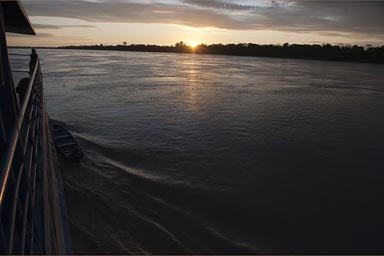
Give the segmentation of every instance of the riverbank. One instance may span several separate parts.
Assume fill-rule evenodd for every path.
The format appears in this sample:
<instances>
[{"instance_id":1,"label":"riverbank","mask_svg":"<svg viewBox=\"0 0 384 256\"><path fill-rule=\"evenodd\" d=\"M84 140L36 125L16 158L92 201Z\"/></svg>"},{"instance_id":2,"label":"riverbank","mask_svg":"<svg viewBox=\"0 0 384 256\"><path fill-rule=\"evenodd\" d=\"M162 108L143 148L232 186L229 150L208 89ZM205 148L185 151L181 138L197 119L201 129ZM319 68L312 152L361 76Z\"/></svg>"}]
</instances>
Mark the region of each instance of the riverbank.
<instances>
[{"instance_id":1,"label":"riverbank","mask_svg":"<svg viewBox=\"0 0 384 256\"><path fill-rule=\"evenodd\" d=\"M287 44L279 45L261 45L249 43L233 44L215 44L209 45L203 44L193 47L182 42L178 42L173 46L143 45L145 44L117 45L91 45L71 46L57 47L60 49L96 50L123 51L154 52L180 53L201 54L226 55L260 57L267 57L299 59L356 62L373 63L384 64L384 46L378 47L364 47L355 45L353 46L342 46L326 44L320 45L316 44L312 45Z\"/></svg>"}]
</instances>

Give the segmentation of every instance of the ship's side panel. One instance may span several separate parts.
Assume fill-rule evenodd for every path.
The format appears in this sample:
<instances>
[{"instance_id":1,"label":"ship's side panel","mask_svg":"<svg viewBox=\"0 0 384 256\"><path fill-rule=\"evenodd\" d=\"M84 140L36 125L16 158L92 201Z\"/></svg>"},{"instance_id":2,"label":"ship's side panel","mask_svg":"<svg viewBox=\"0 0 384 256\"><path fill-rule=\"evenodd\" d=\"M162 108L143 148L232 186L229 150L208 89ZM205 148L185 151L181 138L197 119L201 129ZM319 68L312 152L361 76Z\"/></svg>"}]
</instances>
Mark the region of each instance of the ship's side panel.
<instances>
[{"instance_id":1,"label":"ship's side panel","mask_svg":"<svg viewBox=\"0 0 384 256\"><path fill-rule=\"evenodd\" d=\"M22 97L16 93L8 57L5 28L4 11L4 5L0 1L0 110L0 254L72 254L70 236L65 217L64 200L59 174L55 168L49 124L49 120L44 101L42 75L39 60L34 65L33 71L27 79L28 83Z\"/></svg>"}]
</instances>

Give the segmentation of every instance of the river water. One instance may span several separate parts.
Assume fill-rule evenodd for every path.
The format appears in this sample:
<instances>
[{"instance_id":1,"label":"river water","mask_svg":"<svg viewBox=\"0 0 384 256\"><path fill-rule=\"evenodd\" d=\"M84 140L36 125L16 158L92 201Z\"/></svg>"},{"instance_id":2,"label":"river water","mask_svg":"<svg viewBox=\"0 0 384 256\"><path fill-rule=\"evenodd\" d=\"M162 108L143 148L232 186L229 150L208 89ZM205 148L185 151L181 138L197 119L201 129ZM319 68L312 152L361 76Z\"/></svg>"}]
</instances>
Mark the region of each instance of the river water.
<instances>
[{"instance_id":1,"label":"river water","mask_svg":"<svg viewBox=\"0 0 384 256\"><path fill-rule=\"evenodd\" d=\"M51 118L64 122L82 146L85 156L81 164L61 163L75 253L99 254L106 253L184 254L305 253L384 253L384 83L384 65L266 58L158 53L58 50L39 50L44 76L46 103Z\"/></svg>"}]
</instances>

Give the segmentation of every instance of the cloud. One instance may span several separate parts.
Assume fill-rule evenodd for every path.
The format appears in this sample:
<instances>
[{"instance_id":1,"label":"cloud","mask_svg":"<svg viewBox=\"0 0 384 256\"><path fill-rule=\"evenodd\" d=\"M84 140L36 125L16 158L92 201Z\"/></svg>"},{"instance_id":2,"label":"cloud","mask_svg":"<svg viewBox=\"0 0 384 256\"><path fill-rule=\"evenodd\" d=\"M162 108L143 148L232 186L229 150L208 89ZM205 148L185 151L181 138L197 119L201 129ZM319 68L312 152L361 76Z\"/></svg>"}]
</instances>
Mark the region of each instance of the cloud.
<instances>
[{"instance_id":1,"label":"cloud","mask_svg":"<svg viewBox=\"0 0 384 256\"><path fill-rule=\"evenodd\" d=\"M9 33L9 37L12 38L12 37L17 38L26 38L31 39L31 36L29 35L14 33ZM34 40L36 38L48 38L53 37L53 35L49 33L37 33L35 37L34 36Z\"/></svg>"},{"instance_id":2,"label":"cloud","mask_svg":"<svg viewBox=\"0 0 384 256\"><path fill-rule=\"evenodd\" d=\"M216 0L205 1L197 0L183 0L184 3L194 6L202 7L206 7L215 9L236 10L255 10L259 7L255 5L243 4L239 2L230 1Z\"/></svg>"},{"instance_id":3,"label":"cloud","mask_svg":"<svg viewBox=\"0 0 384 256\"><path fill-rule=\"evenodd\" d=\"M70 28L93 28L96 26L86 25L59 25L41 24L33 24L34 29L53 29Z\"/></svg>"},{"instance_id":4,"label":"cloud","mask_svg":"<svg viewBox=\"0 0 384 256\"><path fill-rule=\"evenodd\" d=\"M160 23L184 25L195 27L212 27L236 30L272 30L290 32L305 32L350 35L361 38L370 37L384 39L383 29L384 25L384 2L378 1L353 2L347 1L276 1L224 0L149 0L145 1L127 0L105 1L107 0L88 1L56 0L56 1L36 0L32 1L23 1L25 8L30 16L41 16L73 18L91 22L156 23Z\"/></svg>"}]
</instances>

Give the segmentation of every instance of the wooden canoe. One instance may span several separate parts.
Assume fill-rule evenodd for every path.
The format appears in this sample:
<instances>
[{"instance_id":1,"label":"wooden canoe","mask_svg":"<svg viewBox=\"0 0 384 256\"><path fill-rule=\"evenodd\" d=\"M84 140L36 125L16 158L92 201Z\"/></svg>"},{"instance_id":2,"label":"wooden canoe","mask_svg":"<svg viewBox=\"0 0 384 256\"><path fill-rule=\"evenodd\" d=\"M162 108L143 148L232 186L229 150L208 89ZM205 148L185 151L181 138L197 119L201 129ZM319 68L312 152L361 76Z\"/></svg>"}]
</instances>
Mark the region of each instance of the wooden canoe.
<instances>
[{"instance_id":1,"label":"wooden canoe","mask_svg":"<svg viewBox=\"0 0 384 256\"><path fill-rule=\"evenodd\" d=\"M57 122L52 122L52 131L53 139L57 148L65 159L67 160L74 161L80 161L84 154L81 148L75 139L67 129L62 125Z\"/></svg>"}]
</instances>

